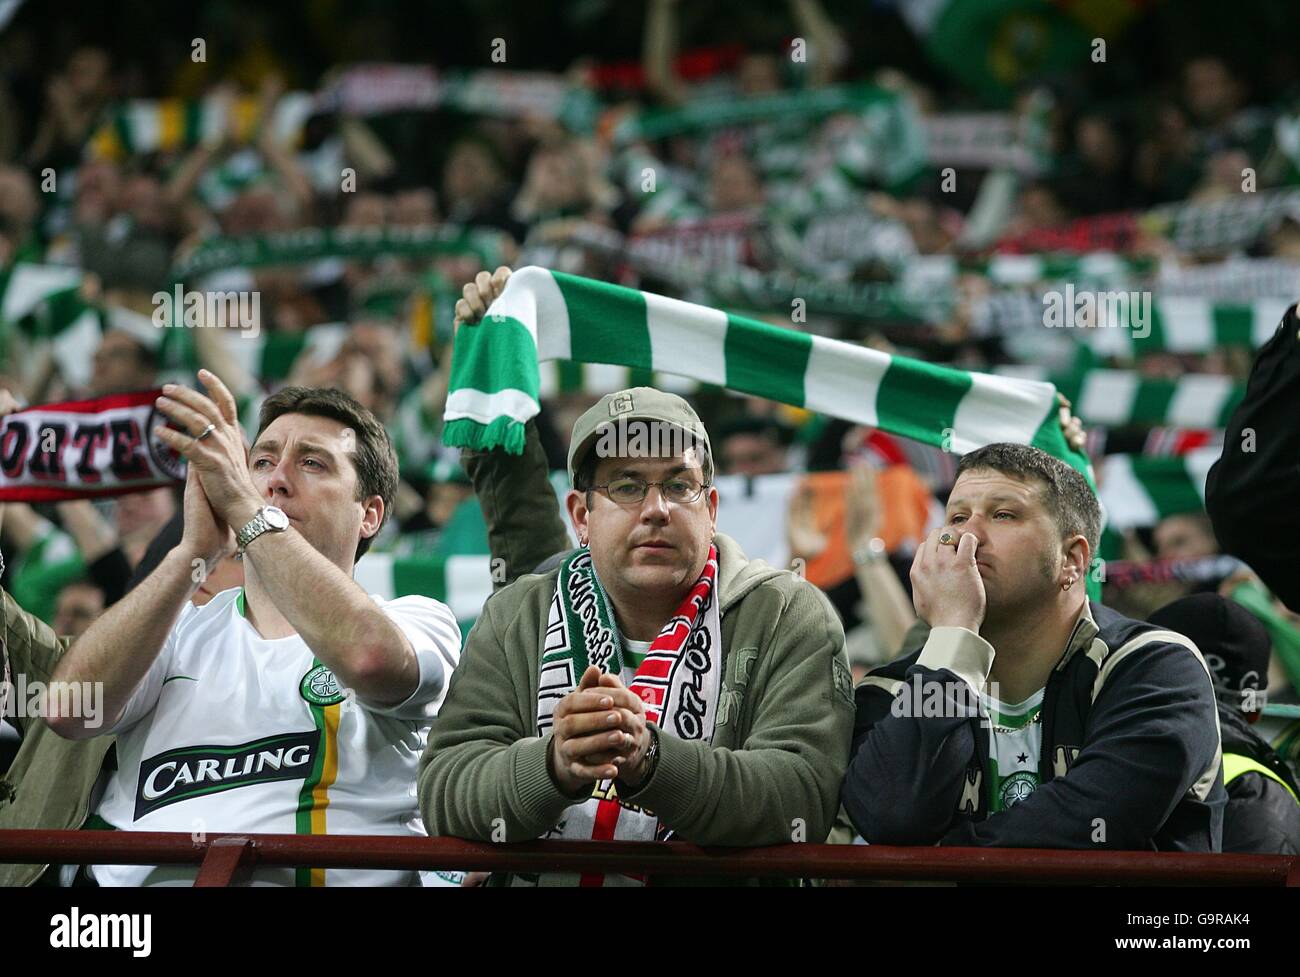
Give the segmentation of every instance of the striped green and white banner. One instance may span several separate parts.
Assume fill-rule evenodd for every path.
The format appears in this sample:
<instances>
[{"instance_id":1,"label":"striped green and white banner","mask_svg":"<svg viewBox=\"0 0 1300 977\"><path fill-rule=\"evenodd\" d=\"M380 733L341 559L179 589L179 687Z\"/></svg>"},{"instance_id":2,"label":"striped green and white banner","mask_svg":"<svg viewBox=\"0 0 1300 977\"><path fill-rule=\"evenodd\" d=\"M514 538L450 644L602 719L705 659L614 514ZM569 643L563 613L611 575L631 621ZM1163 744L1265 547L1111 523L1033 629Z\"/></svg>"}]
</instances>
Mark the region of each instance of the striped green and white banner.
<instances>
[{"instance_id":1,"label":"striped green and white banner","mask_svg":"<svg viewBox=\"0 0 1300 977\"><path fill-rule=\"evenodd\" d=\"M1080 373L1052 373L1036 365L995 366L992 371L997 375L1051 383L1073 403L1073 410L1086 424L1113 427L1144 424L1188 428L1223 428L1244 396L1245 387L1228 376L1213 374L1186 374L1175 380L1149 378L1131 370L1095 369ZM687 396L709 389L709 384L678 375L616 365L562 361L549 361L539 364L540 394L544 399L561 394L580 393L595 397L633 386L649 386Z\"/></svg>"},{"instance_id":2,"label":"striped green and white banner","mask_svg":"<svg viewBox=\"0 0 1300 977\"><path fill-rule=\"evenodd\" d=\"M346 335L346 326L338 323L322 323L297 332L229 330L221 337L229 353L250 375L267 382L281 381L287 378L295 361L304 350L311 349L323 360L329 359L338 349ZM187 375L187 380L202 365L194 341L192 328L174 327L162 331L169 342L165 369Z\"/></svg>"},{"instance_id":3,"label":"striped green and white banner","mask_svg":"<svg viewBox=\"0 0 1300 977\"><path fill-rule=\"evenodd\" d=\"M1201 297L1154 297L1148 302L1125 302L1107 309L1104 327L1078 330L1083 338L1101 355L1135 356L1147 352L1204 353L1227 346L1259 347L1273 335L1293 298L1264 299L1248 303L1222 303ZM1142 318L1148 308L1150 315L1144 329Z\"/></svg>"},{"instance_id":4,"label":"striped green and white banner","mask_svg":"<svg viewBox=\"0 0 1300 977\"><path fill-rule=\"evenodd\" d=\"M228 98L213 94L197 101L172 98L157 100L136 99L115 104L106 112L107 119L90 137L88 149L97 157L118 160L134 155L181 150L206 142L218 142L227 135L238 143L251 142L263 121L261 100L251 95ZM272 130L281 141L296 140L314 108L315 96L307 92L287 92L277 102L269 121Z\"/></svg>"},{"instance_id":5,"label":"striped green and white banner","mask_svg":"<svg viewBox=\"0 0 1300 977\"><path fill-rule=\"evenodd\" d=\"M1109 455L1102 460L1099 498L1104 509L1107 530L1121 532L1128 528L1153 525L1168 516L1204 511L1205 482L1210 468L1220 455L1220 448L1205 448L1177 457L1154 457L1124 454Z\"/></svg>"},{"instance_id":6,"label":"striped green and white banner","mask_svg":"<svg viewBox=\"0 0 1300 977\"><path fill-rule=\"evenodd\" d=\"M1052 384L958 370L783 328L663 296L530 266L517 270L481 322L457 334L443 441L450 446L523 451L524 423L539 411L540 384L539 361L556 360L606 364L673 374L874 427L960 454L1000 440L1034 444L1091 476L1087 458L1068 448L1058 422L1055 389Z\"/></svg>"},{"instance_id":7,"label":"striped green and white banner","mask_svg":"<svg viewBox=\"0 0 1300 977\"><path fill-rule=\"evenodd\" d=\"M1091 369L1083 372L1050 374L1040 366L997 366L993 371L1001 375L1052 382L1072 403L1074 413L1089 425L1117 426L1146 424L1188 428L1223 428L1245 395L1245 387L1226 375L1208 374L1186 374L1174 380L1145 377L1135 371L1110 369Z\"/></svg>"},{"instance_id":8,"label":"striped green and white banner","mask_svg":"<svg viewBox=\"0 0 1300 977\"><path fill-rule=\"evenodd\" d=\"M56 362L64 379L75 386L85 385L91 378L91 354L98 345L102 333L101 312L82 298L80 291L84 273L75 267L17 262L6 272L0 272L0 330L17 328L33 339L49 341Z\"/></svg>"},{"instance_id":9,"label":"striped green and white banner","mask_svg":"<svg viewBox=\"0 0 1300 977\"><path fill-rule=\"evenodd\" d=\"M545 398L568 393L583 393L596 397L633 386L648 386L685 396L707 389L707 385L700 381L678 375L618 365L552 360L539 363L540 397Z\"/></svg>"},{"instance_id":10,"label":"striped green and white banner","mask_svg":"<svg viewBox=\"0 0 1300 977\"><path fill-rule=\"evenodd\" d=\"M1240 194L1209 201L1183 201L1159 206L1148 211L1142 217L1142 222L1149 230L1170 240L1184 253L1223 253L1248 246L1288 217L1295 219L1300 213L1300 189L1288 187Z\"/></svg>"},{"instance_id":11,"label":"striped green and white banner","mask_svg":"<svg viewBox=\"0 0 1300 977\"><path fill-rule=\"evenodd\" d=\"M486 269L500 264L505 235L494 229L477 227L469 228L454 224L409 227L305 228L271 234L213 238L206 241L173 265L172 274L176 281L223 270L306 263L332 258L360 260L386 256L421 257L474 254Z\"/></svg>"},{"instance_id":12,"label":"striped green and white banner","mask_svg":"<svg viewBox=\"0 0 1300 977\"><path fill-rule=\"evenodd\" d=\"M0 271L0 322L16 325L22 322L38 334L55 335L72 326L90 307L79 295L84 276L81 269L68 266L17 262L6 272Z\"/></svg>"},{"instance_id":13,"label":"striped green and white banner","mask_svg":"<svg viewBox=\"0 0 1300 977\"><path fill-rule=\"evenodd\" d=\"M354 578L367 592L388 599L409 595L421 595L431 597L448 605L460 624L466 635L481 612L483 604L492 593L491 558L484 554L453 555L429 557L401 557L387 552L369 552L355 565Z\"/></svg>"},{"instance_id":14,"label":"striped green and white banner","mask_svg":"<svg viewBox=\"0 0 1300 977\"><path fill-rule=\"evenodd\" d=\"M981 259L962 259L952 255L917 255L906 258L904 279L952 285L961 274L978 274L988 279L992 284L1005 287L1024 286L1050 281L1094 282L1123 281L1147 278L1156 271L1157 262L1151 258L1122 255L1114 252L1097 251L1084 254L1000 254Z\"/></svg>"}]
</instances>

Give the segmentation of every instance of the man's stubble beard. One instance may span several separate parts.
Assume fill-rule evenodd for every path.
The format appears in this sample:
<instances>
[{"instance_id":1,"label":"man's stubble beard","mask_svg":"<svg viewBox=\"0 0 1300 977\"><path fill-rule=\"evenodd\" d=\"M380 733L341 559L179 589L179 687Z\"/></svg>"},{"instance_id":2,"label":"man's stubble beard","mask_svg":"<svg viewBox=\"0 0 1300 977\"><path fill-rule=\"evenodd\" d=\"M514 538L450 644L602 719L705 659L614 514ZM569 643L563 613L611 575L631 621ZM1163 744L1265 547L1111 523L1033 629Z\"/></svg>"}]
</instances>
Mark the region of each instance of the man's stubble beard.
<instances>
[{"instance_id":1,"label":"man's stubble beard","mask_svg":"<svg viewBox=\"0 0 1300 977\"><path fill-rule=\"evenodd\" d=\"M1055 554L1049 551L1040 555L1036 573L1016 592L996 600L986 591L985 625L998 626L1008 623L1015 618L1032 612L1054 600L1057 588Z\"/></svg>"}]
</instances>

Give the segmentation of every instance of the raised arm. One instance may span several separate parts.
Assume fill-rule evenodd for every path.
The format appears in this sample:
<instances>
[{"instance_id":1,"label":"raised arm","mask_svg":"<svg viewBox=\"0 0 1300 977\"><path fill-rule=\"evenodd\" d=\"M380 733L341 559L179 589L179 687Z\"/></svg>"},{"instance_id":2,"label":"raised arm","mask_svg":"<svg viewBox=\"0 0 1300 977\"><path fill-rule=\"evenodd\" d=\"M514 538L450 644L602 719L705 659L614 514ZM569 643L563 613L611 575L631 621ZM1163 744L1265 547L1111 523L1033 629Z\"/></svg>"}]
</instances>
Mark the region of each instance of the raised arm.
<instances>
[{"instance_id":1,"label":"raised arm","mask_svg":"<svg viewBox=\"0 0 1300 977\"><path fill-rule=\"evenodd\" d=\"M87 726L84 717L49 715L48 724L60 735L75 740L94 736L117 724L134 692L143 682L186 603L204 577L229 550L229 532L212 510L193 470L187 476L184 502L185 531L180 544L166 555L155 571L123 598L103 613L69 648L56 667L51 680L65 683L103 682L103 726ZM57 697L51 697L51 707L57 706Z\"/></svg>"},{"instance_id":2,"label":"raised arm","mask_svg":"<svg viewBox=\"0 0 1300 977\"><path fill-rule=\"evenodd\" d=\"M523 454L516 456L500 450L482 452L462 449L462 464L469 476L485 520L493 564L502 570L493 574L494 589L500 589L522 575L533 572L545 559L571 548L571 542L560 513L560 509L548 479L548 466L534 419L525 425L526 437ZM490 275L485 270L463 288L463 296L456 304L455 328L474 328L494 299L500 295L512 271L503 265Z\"/></svg>"},{"instance_id":3,"label":"raised arm","mask_svg":"<svg viewBox=\"0 0 1300 977\"><path fill-rule=\"evenodd\" d=\"M932 844L947 827L970 788L966 773L978 757L970 720L978 714L978 693L983 690L994 661L993 645L977 634L985 615L986 595L975 561L976 539L972 533L963 533L954 554L938 543L941 531L937 528L917 549L911 572L916 615L931 625L930 635L916 660L909 665L895 662L872 672L857 689L858 710L851 761L842 792L844 807L858 833L870 844ZM922 708L917 701L942 696L942 709Z\"/></svg>"},{"instance_id":4,"label":"raised arm","mask_svg":"<svg viewBox=\"0 0 1300 977\"><path fill-rule=\"evenodd\" d=\"M421 675L415 647L399 625L347 574L291 526L281 532L261 534L245 550L245 571L261 588L275 608L322 662L331 668L344 686L353 689L361 701L378 708L394 707L411 697L420 686ZM252 481L234 397L220 379L204 369L197 375L212 397L173 384L165 385L158 406L182 427L182 431L159 427L155 433L183 456L197 473L216 520L231 531L249 523L269 500ZM383 502L377 495L366 501L375 531L382 522ZM210 424L212 431L205 437L200 437Z\"/></svg>"},{"instance_id":5,"label":"raised arm","mask_svg":"<svg viewBox=\"0 0 1300 977\"><path fill-rule=\"evenodd\" d=\"M647 90L669 105L679 105L687 99L686 87L676 75L674 65L678 48L677 0L648 0L642 61Z\"/></svg>"},{"instance_id":6,"label":"raised arm","mask_svg":"<svg viewBox=\"0 0 1300 977\"><path fill-rule=\"evenodd\" d=\"M813 87L825 86L833 82L838 68L847 60L847 46L839 30L817 0L789 0L789 7L799 31L807 40L812 48L809 83Z\"/></svg>"}]
</instances>

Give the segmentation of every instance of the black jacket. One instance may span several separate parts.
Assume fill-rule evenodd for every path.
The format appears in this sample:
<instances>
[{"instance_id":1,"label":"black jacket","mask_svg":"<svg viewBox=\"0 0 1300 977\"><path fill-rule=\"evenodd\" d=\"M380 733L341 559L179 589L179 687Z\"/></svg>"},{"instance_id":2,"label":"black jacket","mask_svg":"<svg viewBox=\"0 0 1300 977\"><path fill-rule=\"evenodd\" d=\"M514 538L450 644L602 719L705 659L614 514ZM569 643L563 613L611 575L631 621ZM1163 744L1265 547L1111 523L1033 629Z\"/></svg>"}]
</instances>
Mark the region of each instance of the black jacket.
<instances>
[{"instance_id":1,"label":"black jacket","mask_svg":"<svg viewBox=\"0 0 1300 977\"><path fill-rule=\"evenodd\" d=\"M1208 472L1205 505L1222 549L1244 560L1289 608L1300 611L1300 453L1300 325L1295 304L1288 309L1273 337L1259 350L1249 378L1246 395L1229 420L1222 455Z\"/></svg>"},{"instance_id":2,"label":"black jacket","mask_svg":"<svg viewBox=\"0 0 1300 977\"><path fill-rule=\"evenodd\" d=\"M1225 757L1234 754L1251 759L1272 771L1287 787L1263 773L1249 770L1236 776L1225 784L1229 801L1224 814L1222 851L1226 852L1300 854L1300 806L1295 798L1300 795L1300 789L1286 764L1232 706L1220 702L1218 709Z\"/></svg>"},{"instance_id":3,"label":"black jacket","mask_svg":"<svg viewBox=\"0 0 1300 977\"><path fill-rule=\"evenodd\" d=\"M842 791L843 806L860 835L869 843L912 845L933 844L1092 849L1220 851L1224 794L1216 704L1209 673L1199 652L1187 638L1123 616L1097 603L1086 604L1059 663L1049 677L1043 698L1039 787L1014 807L989 817L988 787L982 782L987 765L988 733L971 709L945 708L942 716L920 715L896 706L895 691L909 693L917 682L938 682L955 691L984 684L993 660L992 646L964 628L935 628L922 649L872 671L856 688L857 714L850 766Z\"/></svg>"}]
</instances>

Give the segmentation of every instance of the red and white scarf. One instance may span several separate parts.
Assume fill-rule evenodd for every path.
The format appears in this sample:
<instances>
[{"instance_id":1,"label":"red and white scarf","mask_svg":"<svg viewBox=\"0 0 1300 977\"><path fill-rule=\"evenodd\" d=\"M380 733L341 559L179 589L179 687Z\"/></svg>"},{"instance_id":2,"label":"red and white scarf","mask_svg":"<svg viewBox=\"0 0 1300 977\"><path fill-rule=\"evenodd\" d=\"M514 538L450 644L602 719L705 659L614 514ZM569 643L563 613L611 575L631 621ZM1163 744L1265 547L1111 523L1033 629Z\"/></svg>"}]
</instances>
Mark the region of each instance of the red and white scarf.
<instances>
[{"instance_id":1,"label":"red and white scarf","mask_svg":"<svg viewBox=\"0 0 1300 977\"><path fill-rule=\"evenodd\" d=\"M713 737L721 684L721 628L718 589L718 556L716 546L711 546L703 572L654 641L627 687L645 702L647 721L657 725L662 735L709 742ZM573 690L588 666L594 664L605 672L621 676L627 659L608 597L596 576L589 551L583 549L562 564L550 610L540 669L538 705L538 733L543 736L552 728L555 705ZM614 780L595 783L591 799L571 807L546 837L573 840L661 841L671 835L653 813L618 799ZM641 879L618 875L556 873L532 879L516 877L517 884L562 885L637 885Z\"/></svg>"},{"instance_id":2,"label":"red and white scarf","mask_svg":"<svg viewBox=\"0 0 1300 977\"><path fill-rule=\"evenodd\" d=\"M154 427L168 420L154 407L160 389L29 407L0 419L0 501L43 502L125 494L175 482L184 478L184 460L154 435Z\"/></svg>"}]
</instances>

